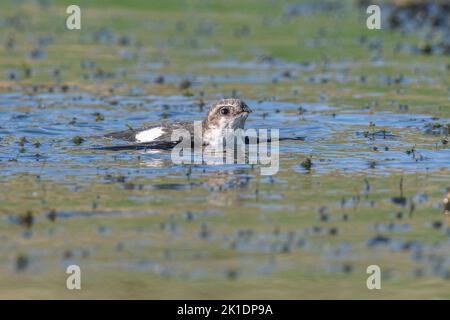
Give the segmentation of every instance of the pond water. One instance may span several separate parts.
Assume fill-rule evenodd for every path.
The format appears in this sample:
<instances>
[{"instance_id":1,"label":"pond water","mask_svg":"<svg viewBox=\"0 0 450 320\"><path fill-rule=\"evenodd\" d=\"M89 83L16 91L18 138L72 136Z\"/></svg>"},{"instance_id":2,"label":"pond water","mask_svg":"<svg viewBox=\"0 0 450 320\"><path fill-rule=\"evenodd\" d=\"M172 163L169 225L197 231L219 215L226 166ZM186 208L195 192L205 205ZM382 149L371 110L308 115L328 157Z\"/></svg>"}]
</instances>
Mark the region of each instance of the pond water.
<instances>
[{"instance_id":1,"label":"pond water","mask_svg":"<svg viewBox=\"0 0 450 320\"><path fill-rule=\"evenodd\" d=\"M1 171L9 175L22 172L39 173L44 165L47 178L63 179L67 175L73 175L82 180L91 178L101 171L112 169L116 172L126 173L133 168L140 167L139 174L150 178L152 174L161 175L179 170L170 162L170 152L118 151L92 151L93 147L125 143L120 141L109 141L100 137L108 132L126 130L128 125L136 129L144 124L156 124L162 120L202 120L208 107L200 107L196 98L177 96L97 96L85 93L54 93L30 95L18 93L0 93L0 129L2 149L0 165ZM449 119L437 119L427 115L385 112L375 112L369 109L339 108L323 103L296 103L280 101L261 101L245 100L254 111L247 120L246 128L275 128L280 130L280 137L304 137L304 141L280 141L280 170L288 170L282 160L300 154L313 156L316 173L324 173L332 171L351 172L368 172L386 174L391 171L414 172L438 171L448 166L450 151L438 136L427 134L427 128L434 123L447 123ZM83 137L84 142L77 146L72 138ZM203 171L205 166L196 166L193 171ZM204 97L210 103L214 102L215 97ZM227 165L227 169L233 169L233 165ZM300 166L295 170L302 170Z\"/></svg>"},{"instance_id":2,"label":"pond water","mask_svg":"<svg viewBox=\"0 0 450 320\"><path fill-rule=\"evenodd\" d=\"M305 298L448 298L450 281L450 219L444 213L443 200L449 191L450 129L448 59L443 55L445 28L431 38L428 32L394 32L386 27L381 30L366 30L366 10L349 1L344 5L270 1L137 1L129 7L122 1L110 1L107 10L103 2L81 1L83 31L65 30L62 22L67 17L64 5L58 1L2 1L0 13L0 70L0 298L147 298L286 299ZM175 165L169 151L101 150L104 146L123 145L127 142L103 138L108 133L169 121L201 121L212 103L224 97L241 97L253 111L246 123L246 129L280 129L279 170L275 175L262 176L258 165L239 164L215 165ZM67 265L78 264L82 271L82 290L76 292L65 289ZM383 291L366 290L367 266L377 264L382 270Z\"/></svg>"}]
</instances>

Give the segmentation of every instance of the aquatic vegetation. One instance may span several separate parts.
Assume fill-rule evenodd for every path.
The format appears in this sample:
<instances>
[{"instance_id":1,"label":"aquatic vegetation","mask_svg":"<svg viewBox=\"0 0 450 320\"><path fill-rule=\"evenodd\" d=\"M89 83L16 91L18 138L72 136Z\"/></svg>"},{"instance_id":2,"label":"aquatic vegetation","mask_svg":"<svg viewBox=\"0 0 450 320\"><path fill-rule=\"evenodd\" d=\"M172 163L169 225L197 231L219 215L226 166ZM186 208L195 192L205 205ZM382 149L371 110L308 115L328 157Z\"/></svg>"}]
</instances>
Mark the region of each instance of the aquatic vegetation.
<instances>
[{"instance_id":1,"label":"aquatic vegetation","mask_svg":"<svg viewBox=\"0 0 450 320\"><path fill-rule=\"evenodd\" d=\"M310 170L312 167L312 162L311 158L307 157L309 158L307 158L303 161L301 162L301 166L307 170Z\"/></svg>"},{"instance_id":2,"label":"aquatic vegetation","mask_svg":"<svg viewBox=\"0 0 450 320\"><path fill-rule=\"evenodd\" d=\"M83 138L79 136L75 136L74 138L73 136L72 142L76 145L80 145L86 140L84 139Z\"/></svg>"}]
</instances>

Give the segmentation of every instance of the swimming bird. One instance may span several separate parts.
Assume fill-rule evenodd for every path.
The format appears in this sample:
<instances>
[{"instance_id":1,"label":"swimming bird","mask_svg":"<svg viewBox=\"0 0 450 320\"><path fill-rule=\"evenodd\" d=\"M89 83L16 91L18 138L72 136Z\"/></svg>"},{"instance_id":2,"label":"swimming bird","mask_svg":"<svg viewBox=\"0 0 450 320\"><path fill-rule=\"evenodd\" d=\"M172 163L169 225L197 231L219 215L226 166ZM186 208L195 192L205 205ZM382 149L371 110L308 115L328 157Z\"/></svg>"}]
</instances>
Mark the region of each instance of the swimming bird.
<instances>
[{"instance_id":1,"label":"swimming bird","mask_svg":"<svg viewBox=\"0 0 450 320\"><path fill-rule=\"evenodd\" d=\"M226 135L237 129L244 129L246 119L252 111L245 102L239 99L222 99L212 105L201 123L201 139L203 146L213 145L219 141L224 141L219 138L226 138ZM176 130L184 129L188 131L192 137L199 132L194 131L194 122L177 122L162 122L161 124L145 127L138 129L131 129L123 131L106 134L105 137L109 138L125 140L135 143L134 145L111 146L102 149L118 150L134 148L141 149L148 148L169 149L176 145L179 141L172 141L172 133Z\"/></svg>"}]
</instances>

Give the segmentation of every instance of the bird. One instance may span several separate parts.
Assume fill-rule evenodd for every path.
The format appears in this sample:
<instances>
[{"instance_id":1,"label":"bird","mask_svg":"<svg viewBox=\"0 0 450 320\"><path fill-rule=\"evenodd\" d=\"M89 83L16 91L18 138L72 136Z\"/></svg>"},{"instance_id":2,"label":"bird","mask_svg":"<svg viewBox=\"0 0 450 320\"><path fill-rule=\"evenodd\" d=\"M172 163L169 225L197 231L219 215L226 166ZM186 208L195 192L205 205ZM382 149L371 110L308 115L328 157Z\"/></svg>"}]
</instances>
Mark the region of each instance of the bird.
<instances>
[{"instance_id":1,"label":"bird","mask_svg":"<svg viewBox=\"0 0 450 320\"><path fill-rule=\"evenodd\" d=\"M235 130L240 129L244 129L246 120L249 114L253 112L247 104L240 99L222 99L211 105L205 117L201 123L201 140L203 146L212 146L220 141ZM193 122L180 121L168 122L164 121L159 124L135 129L131 128L123 131L108 133L103 137L114 139L118 139L134 143L130 145L121 145L102 147L102 149L114 150L137 149L171 149L181 141L179 140L172 141L172 134L176 130L185 130L190 133L192 137L200 132L194 131L195 125Z\"/></svg>"}]
</instances>

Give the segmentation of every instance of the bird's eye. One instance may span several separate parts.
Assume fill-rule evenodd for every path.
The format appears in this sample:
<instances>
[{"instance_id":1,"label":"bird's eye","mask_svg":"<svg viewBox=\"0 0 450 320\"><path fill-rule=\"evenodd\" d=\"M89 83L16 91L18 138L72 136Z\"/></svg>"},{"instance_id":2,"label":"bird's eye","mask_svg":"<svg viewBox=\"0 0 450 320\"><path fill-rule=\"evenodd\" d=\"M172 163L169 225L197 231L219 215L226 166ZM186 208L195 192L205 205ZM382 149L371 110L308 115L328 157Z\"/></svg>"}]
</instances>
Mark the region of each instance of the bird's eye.
<instances>
[{"instance_id":1,"label":"bird's eye","mask_svg":"<svg viewBox=\"0 0 450 320\"><path fill-rule=\"evenodd\" d=\"M230 111L229 108L225 107L220 109L220 113L223 115L225 115L229 114Z\"/></svg>"}]
</instances>

